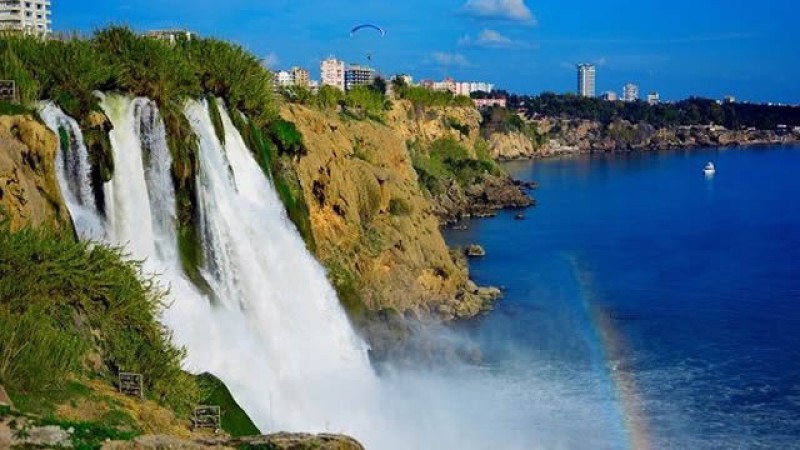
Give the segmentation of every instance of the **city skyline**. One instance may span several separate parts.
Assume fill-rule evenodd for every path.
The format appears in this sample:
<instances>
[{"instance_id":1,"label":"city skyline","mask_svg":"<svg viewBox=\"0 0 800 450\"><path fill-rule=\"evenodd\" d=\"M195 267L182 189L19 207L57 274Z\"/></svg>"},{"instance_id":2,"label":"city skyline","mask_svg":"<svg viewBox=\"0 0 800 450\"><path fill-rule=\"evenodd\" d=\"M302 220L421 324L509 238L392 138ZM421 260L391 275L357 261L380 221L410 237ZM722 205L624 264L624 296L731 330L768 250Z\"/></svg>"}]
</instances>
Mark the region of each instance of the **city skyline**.
<instances>
[{"instance_id":1,"label":"city skyline","mask_svg":"<svg viewBox=\"0 0 800 450\"><path fill-rule=\"evenodd\" d=\"M485 79L510 92L533 94L545 91L575 92L575 64L586 62L598 66L597 92L617 89L631 80L647 91L658 90L665 101L696 95L718 99L731 94L744 101L800 103L800 88L791 78L799 63L788 56L785 49L800 43L800 38L791 33L791 22L800 12L800 6L793 4L770 5L769 10L753 10L752 5L741 0L729 1L725 8L676 0L668 10L627 0L611 0L602 4L581 1L579 16L557 3L514 0L448 0L434 4L414 0L401 4L380 0L355 8L338 0L299 3L286 0L260 2L244 0L199 0L188 11L182 1L166 0L156 5L142 0L112 1L90 6L76 0L54 0L54 30L87 32L110 23L125 24L142 31L153 28L186 27L202 35L229 39L248 48L275 68L297 66L314 69L331 53L350 63L370 63L385 74L410 73L419 79ZM376 22L388 31L385 39L368 35L352 38L348 29L361 22ZM637 11L636 20L610 13L622 11ZM684 14L691 7L692 15Z\"/></svg>"}]
</instances>

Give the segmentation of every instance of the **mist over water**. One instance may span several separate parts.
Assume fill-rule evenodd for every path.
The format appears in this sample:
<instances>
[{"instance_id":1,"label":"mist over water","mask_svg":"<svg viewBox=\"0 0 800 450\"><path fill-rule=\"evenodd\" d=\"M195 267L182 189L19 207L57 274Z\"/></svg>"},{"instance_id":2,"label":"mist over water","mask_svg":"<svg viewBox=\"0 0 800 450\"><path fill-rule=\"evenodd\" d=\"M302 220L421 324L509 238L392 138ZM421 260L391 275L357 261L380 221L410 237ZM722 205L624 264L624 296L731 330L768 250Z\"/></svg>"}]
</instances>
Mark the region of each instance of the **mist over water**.
<instances>
[{"instance_id":1,"label":"mist over water","mask_svg":"<svg viewBox=\"0 0 800 450\"><path fill-rule=\"evenodd\" d=\"M441 363L437 365L385 367L379 377L368 362L366 345L352 329L321 266L314 260L288 218L272 186L242 141L223 106L220 110L225 135L224 144L216 136L206 102L188 102L184 112L199 141L199 172L197 182L200 232L205 259L200 271L210 289L198 289L184 274L177 247L175 195L170 169L172 164L163 123L154 102L108 94L100 104L115 127L110 136L114 154L115 171L112 180L104 185L105 216L90 203L74 200L91 182L86 169L60 169L60 182L73 217L88 213L92 220L75 220L80 234L127 248L133 258L146 260L145 269L170 289L170 303L161 320L174 332L175 342L189 350L185 368L193 372L210 372L222 379L262 431L342 432L355 436L371 449L483 449L487 448L552 449L592 448L601 449L626 448L628 439L610 374L586 316L572 314L581 308L577 287L573 304L554 320L536 323L537 342L500 338L488 341L474 330L492 330L478 321L475 329L455 330L432 327L431 334L450 341L479 342L484 345L484 364ZM75 141L59 158L88 168L77 125L71 133ZM52 107L46 114L51 129L75 123ZM576 286L569 264L563 265L564 286ZM102 225L99 233L88 233L93 223Z\"/></svg>"},{"instance_id":2,"label":"mist over water","mask_svg":"<svg viewBox=\"0 0 800 450\"><path fill-rule=\"evenodd\" d=\"M659 449L749 449L800 448L800 316L798 262L800 255L800 203L794 201L800 190L794 179L800 160L796 147L720 149L609 157L588 157L508 164L507 168L518 178L540 182L537 208L528 212L526 221L515 221L512 213L503 213L495 220L471 222L469 230L447 232L452 244L481 243L489 256L471 263L473 275L481 282L506 286L506 299L468 333L482 345L488 363L519 371L508 363L523 354L531 355L525 367L540 367L550 360L559 378L579 392L580 383L568 374L585 370L607 380L615 401L605 412L609 415L615 406L631 446ZM717 166L716 177L705 178L701 169L711 159Z\"/></svg>"}]
</instances>

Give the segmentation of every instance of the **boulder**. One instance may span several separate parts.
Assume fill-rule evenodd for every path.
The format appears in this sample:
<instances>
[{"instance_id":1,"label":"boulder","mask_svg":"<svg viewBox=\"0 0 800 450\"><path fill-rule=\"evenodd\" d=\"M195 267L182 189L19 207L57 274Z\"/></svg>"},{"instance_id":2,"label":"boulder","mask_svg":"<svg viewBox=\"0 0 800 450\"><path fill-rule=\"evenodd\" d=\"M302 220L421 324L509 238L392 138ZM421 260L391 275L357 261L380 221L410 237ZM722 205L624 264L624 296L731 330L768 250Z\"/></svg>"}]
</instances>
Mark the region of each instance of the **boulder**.
<instances>
[{"instance_id":1,"label":"boulder","mask_svg":"<svg viewBox=\"0 0 800 450\"><path fill-rule=\"evenodd\" d=\"M486 256L486 250L481 246L476 244L472 244L465 248L465 255L469 257L482 257Z\"/></svg>"}]
</instances>

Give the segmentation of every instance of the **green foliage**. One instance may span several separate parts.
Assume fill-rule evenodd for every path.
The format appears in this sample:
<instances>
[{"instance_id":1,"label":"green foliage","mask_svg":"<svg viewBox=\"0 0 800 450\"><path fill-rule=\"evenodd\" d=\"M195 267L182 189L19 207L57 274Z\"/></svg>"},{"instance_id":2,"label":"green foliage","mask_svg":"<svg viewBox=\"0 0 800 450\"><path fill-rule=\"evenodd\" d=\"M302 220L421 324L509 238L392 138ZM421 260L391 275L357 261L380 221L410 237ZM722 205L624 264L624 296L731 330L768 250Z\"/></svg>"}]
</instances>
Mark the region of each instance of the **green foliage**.
<instances>
[{"instance_id":1,"label":"green foliage","mask_svg":"<svg viewBox=\"0 0 800 450\"><path fill-rule=\"evenodd\" d=\"M261 65L259 60L240 46L213 39L194 39L171 45L167 42L138 35L129 28L114 26L99 31L89 40L74 39L65 41L10 37L0 37L0 77L17 81L23 105L32 106L36 100L50 99L56 102L70 115L80 120L97 107L97 98L93 95L94 91L115 91L152 98L163 109L170 107L181 111L184 98L205 95L223 98L228 106L244 112L261 126L265 125L276 116L271 74Z\"/></svg>"},{"instance_id":2,"label":"green foliage","mask_svg":"<svg viewBox=\"0 0 800 450\"><path fill-rule=\"evenodd\" d=\"M458 96L449 91L441 91L419 86L409 86L401 83L395 84L395 95L399 98L409 100L416 107L446 107L450 106L457 107L474 107L474 102L469 97L463 96Z\"/></svg>"},{"instance_id":3,"label":"green foliage","mask_svg":"<svg viewBox=\"0 0 800 450\"><path fill-rule=\"evenodd\" d=\"M70 440L74 449L79 450L98 450L108 441L131 441L140 433L132 431L122 431L116 427L105 422L104 423L63 421L54 419L44 419L46 420L37 421L36 425L55 425L64 430L71 429L74 431L70 436Z\"/></svg>"},{"instance_id":4,"label":"green foliage","mask_svg":"<svg viewBox=\"0 0 800 450\"><path fill-rule=\"evenodd\" d=\"M0 102L0 116L9 115L20 115L31 114L34 112L24 106L5 102Z\"/></svg>"},{"instance_id":5,"label":"green foliage","mask_svg":"<svg viewBox=\"0 0 800 450\"><path fill-rule=\"evenodd\" d=\"M318 108L330 110L334 109L344 103L345 95L341 90L333 86L327 85L323 85L319 90L317 94L314 98L314 103Z\"/></svg>"},{"instance_id":6,"label":"green foliage","mask_svg":"<svg viewBox=\"0 0 800 450\"><path fill-rule=\"evenodd\" d=\"M361 295L358 280L354 274L342 263L338 261L329 261L325 264L328 271L328 276L336 291L340 302L347 313L349 318L354 321L356 325L363 325L369 318L369 311Z\"/></svg>"},{"instance_id":7,"label":"green foliage","mask_svg":"<svg viewBox=\"0 0 800 450\"><path fill-rule=\"evenodd\" d=\"M269 125L268 132L270 137L277 148L280 155L288 155L295 156L304 155L306 152L303 142L302 136L293 123L280 119L272 121Z\"/></svg>"},{"instance_id":8,"label":"green foliage","mask_svg":"<svg viewBox=\"0 0 800 450\"><path fill-rule=\"evenodd\" d=\"M217 100L217 98L211 95L208 99L210 116L216 135L221 144L225 145L225 131Z\"/></svg>"},{"instance_id":9,"label":"green foliage","mask_svg":"<svg viewBox=\"0 0 800 450\"><path fill-rule=\"evenodd\" d=\"M473 158L462 144L451 137L444 137L433 142L427 151L423 151L417 143L409 143L409 150L412 156L413 165L418 175L420 184L425 190L434 195L441 194L451 181L456 181L461 187L465 188L479 181L487 174L500 174L500 170L488 155L488 150L478 154L478 159Z\"/></svg>"},{"instance_id":10,"label":"green foliage","mask_svg":"<svg viewBox=\"0 0 800 450\"><path fill-rule=\"evenodd\" d=\"M385 95L370 86L355 86L346 93L345 100L346 111L351 116L360 120L369 119L377 121L382 123L385 122L385 114L387 105Z\"/></svg>"},{"instance_id":11,"label":"green foliage","mask_svg":"<svg viewBox=\"0 0 800 450\"><path fill-rule=\"evenodd\" d=\"M471 130L469 125L463 124L458 121L458 120L451 117L445 117L443 120L445 127L451 128L458 131L463 136L469 136Z\"/></svg>"},{"instance_id":12,"label":"green foliage","mask_svg":"<svg viewBox=\"0 0 800 450\"><path fill-rule=\"evenodd\" d=\"M536 114L552 117L572 118L596 121L608 125L621 119L634 123L644 122L659 128L683 125L687 126L716 124L724 126L729 129L738 129L742 127L754 127L765 130L774 130L780 123L789 126L800 126L800 107L790 106L738 103L718 104L715 100L699 98L691 98L677 102L652 105L642 101L632 102L612 102L599 99L582 97L573 94L561 95L553 93L545 93L535 97L523 96L509 96L509 108L524 106L529 116Z\"/></svg>"},{"instance_id":13,"label":"green foliage","mask_svg":"<svg viewBox=\"0 0 800 450\"><path fill-rule=\"evenodd\" d=\"M482 111L483 118L481 127L483 136L487 137L494 133L501 133L516 132L521 133L527 137L533 144L535 148L540 148L547 142L548 138L546 134L540 133L536 124L527 122L518 114L506 108L496 106Z\"/></svg>"},{"instance_id":14,"label":"green foliage","mask_svg":"<svg viewBox=\"0 0 800 450\"><path fill-rule=\"evenodd\" d=\"M392 198L389 203L389 213L394 216L406 216L410 215L413 210L411 206L405 199L397 198Z\"/></svg>"},{"instance_id":15,"label":"green foliage","mask_svg":"<svg viewBox=\"0 0 800 450\"><path fill-rule=\"evenodd\" d=\"M85 349L98 347L110 375L122 370L144 374L147 395L178 412L186 411L196 402L197 390L194 381L179 368L185 353L172 345L169 332L156 321L162 307L163 294L151 279L141 279L141 264L123 260L120 250L93 244L75 242L74 238L43 229L25 229L11 233L8 224L0 224L0 306L3 338L0 342L0 359L3 363L0 381L10 389L25 392L44 391L59 387L68 380L67 373L79 371ZM48 367L54 373L45 374L41 367Z\"/></svg>"},{"instance_id":16,"label":"green foliage","mask_svg":"<svg viewBox=\"0 0 800 450\"><path fill-rule=\"evenodd\" d=\"M210 374L206 373L199 376L197 378L201 394L200 404L209 405L220 406L221 412L221 423L223 431L234 437L251 436L260 434L260 431L235 400L225 385L217 378Z\"/></svg>"}]
</instances>

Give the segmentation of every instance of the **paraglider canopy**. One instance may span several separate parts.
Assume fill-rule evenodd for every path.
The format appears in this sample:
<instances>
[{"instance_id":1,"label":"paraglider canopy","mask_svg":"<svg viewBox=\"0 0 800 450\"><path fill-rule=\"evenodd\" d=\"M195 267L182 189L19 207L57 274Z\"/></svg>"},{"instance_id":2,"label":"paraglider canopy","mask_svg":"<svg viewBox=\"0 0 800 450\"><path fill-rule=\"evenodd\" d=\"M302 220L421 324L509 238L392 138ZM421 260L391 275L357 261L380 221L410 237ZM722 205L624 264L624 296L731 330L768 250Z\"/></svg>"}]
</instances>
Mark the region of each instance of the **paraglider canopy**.
<instances>
[{"instance_id":1,"label":"paraglider canopy","mask_svg":"<svg viewBox=\"0 0 800 450\"><path fill-rule=\"evenodd\" d=\"M374 30L380 33L381 37L384 37L386 33L384 29L376 25L372 24L362 24L358 25L351 29L350 33L351 37L355 35L358 32L362 30L369 29Z\"/></svg>"}]
</instances>

